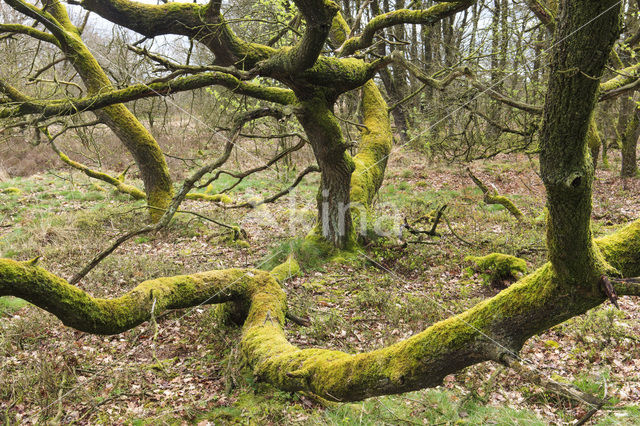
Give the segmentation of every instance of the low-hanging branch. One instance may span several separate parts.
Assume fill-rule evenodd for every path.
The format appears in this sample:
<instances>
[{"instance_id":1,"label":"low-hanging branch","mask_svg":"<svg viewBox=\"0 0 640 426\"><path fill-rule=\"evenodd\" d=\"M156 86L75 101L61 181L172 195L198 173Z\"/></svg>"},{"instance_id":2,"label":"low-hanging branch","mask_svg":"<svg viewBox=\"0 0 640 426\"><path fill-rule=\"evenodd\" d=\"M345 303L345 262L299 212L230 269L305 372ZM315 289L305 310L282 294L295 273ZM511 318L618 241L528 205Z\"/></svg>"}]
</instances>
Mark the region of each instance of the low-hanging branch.
<instances>
[{"instance_id":1,"label":"low-hanging branch","mask_svg":"<svg viewBox=\"0 0 640 426\"><path fill-rule=\"evenodd\" d=\"M273 195L258 201L249 201L242 203L231 205L225 206L223 207L231 209L240 208L255 208L261 205L275 202L277 200L289 194L302 180L306 175L312 173L321 171L317 166L309 166L298 175L291 185L279 192Z\"/></svg>"}]
</instances>

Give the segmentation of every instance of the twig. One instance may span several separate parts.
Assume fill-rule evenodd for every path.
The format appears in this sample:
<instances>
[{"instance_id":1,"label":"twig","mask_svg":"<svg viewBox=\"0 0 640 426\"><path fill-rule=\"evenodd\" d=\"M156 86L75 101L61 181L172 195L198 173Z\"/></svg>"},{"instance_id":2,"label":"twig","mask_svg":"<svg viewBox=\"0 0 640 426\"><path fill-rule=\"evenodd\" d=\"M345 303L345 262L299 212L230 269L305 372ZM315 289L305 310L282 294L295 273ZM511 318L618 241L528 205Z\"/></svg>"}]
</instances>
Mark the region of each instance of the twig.
<instances>
[{"instance_id":1,"label":"twig","mask_svg":"<svg viewBox=\"0 0 640 426\"><path fill-rule=\"evenodd\" d=\"M287 319L298 325L302 326L307 327L311 325L311 321L309 319L305 318L299 317L289 312L287 312L285 316Z\"/></svg>"},{"instance_id":2,"label":"twig","mask_svg":"<svg viewBox=\"0 0 640 426\"><path fill-rule=\"evenodd\" d=\"M594 407L590 410L581 418L573 425L575 426L580 426L584 424L598 411L602 408L603 404L599 404L595 407ZM606 379L605 377L604 382L604 394L603 403L606 401L607 397L607 390L608 392Z\"/></svg>"},{"instance_id":3,"label":"twig","mask_svg":"<svg viewBox=\"0 0 640 426\"><path fill-rule=\"evenodd\" d=\"M419 230L412 227L407 221L405 216L404 221L403 227L408 230L407 231L413 235L418 235L425 234L431 236L439 236L439 234L435 231L439 223L443 213L447 206L446 204L437 209L436 216L434 219L431 229L427 231L423 230ZM414 224L423 219L424 217L417 220Z\"/></svg>"},{"instance_id":4,"label":"twig","mask_svg":"<svg viewBox=\"0 0 640 426\"><path fill-rule=\"evenodd\" d=\"M473 246L474 244L469 242L465 240L456 233L451 226L446 215L443 215L443 220L444 218L446 225L447 223L448 228L453 235L459 240L463 243L470 246Z\"/></svg>"},{"instance_id":5,"label":"twig","mask_svg":"<svg viewBox=\"0 0 640 426\"><path fill-rule=\"evenodd\" d=\"M538 372L522 364L511 355L505 354L501 360L504 365L511 368L527 380L535 384L545 388L550 391L587 404L594 408L600 409L604 405L605 401L595 396L582 391L575 386L559 382L546 378Z\"/></svg>"},{"instance_id":6,"label":"twig","mask_svg":"<svg viewBox=\"0 0 640 426\"><path fill-rule=\"evenodd\" d=\"M368 127L366 125L354 122L350 120L335 115L335 117L339 120L347 123L359 128L363 128L368 131L370 131Z\"/></svg>"},{"instance_id":7,"label":"twig","mask_svg":"<svg viewBox=\"0 0 640 426\"><path fill-rule=\"evenodd\" d=\"M295 180L290 186L283 190L271 196L259 201L255 202L245 202L240 204L232 205L222 205L221 207L230 209L235 208L243 208L247 207L251 208L255 208L263 204L271 203L284 196L290 193L302 180L307 174L314 172L318 172L321 170L316 166L308 166L304 171L299 174Z\"/></svg>"}]
</instances>

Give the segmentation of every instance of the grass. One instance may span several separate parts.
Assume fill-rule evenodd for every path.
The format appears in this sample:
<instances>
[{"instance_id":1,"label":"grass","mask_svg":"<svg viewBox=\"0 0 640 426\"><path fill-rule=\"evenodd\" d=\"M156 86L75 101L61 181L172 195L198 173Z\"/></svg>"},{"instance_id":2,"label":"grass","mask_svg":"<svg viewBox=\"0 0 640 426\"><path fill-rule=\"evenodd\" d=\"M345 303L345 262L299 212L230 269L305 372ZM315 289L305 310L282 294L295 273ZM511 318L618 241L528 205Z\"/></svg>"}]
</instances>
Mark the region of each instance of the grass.
<instances>
[{"instance_id":1,"label":"grass","mask_svg":"<svg viewBox=\"0 0 640 426\"><path fill-rule=\"evenodd\" d=\"M27 305L27 302L21 299L13 297L8 296L4 297L0 297L0 317L7 315L9 315L23 307Z\"/></svg>"},{"instance_id":2,"label":"grass","mask_svg":"<svg viewBox=\"0 0 640 426\"><path fill-rule=\"evenodd\" d=\"M370 350L401 340L494 294L477 275L465 275L464 256L500 252L524 257L532 269L544 262L544 221L535 220L545 201L529 192L507 193L529 217L518 224L506 211L483 204L481 191L457 172L439 164L408 172L404 165L393 163L374 210L381 227L391 230L406 217L412 221L446 203L446 216L453 230L473 245L469 246L457 239L443 221L437 226L441 236L403 245L394 233L370 243L363 255L345 262L328 262L328 253L317 246L305 244L303 226L286 226L293 209L297 215L312 218L317 176L305 180L296 195L294 208L289 201L263 207L274 220L267 223L256 211L220 210L204 202L187 202L184 207L246 229L248 248L228 243L219 227L184 213L162 232L139 236L113 253L81 282L82 287L96 296L114 297L145 279L221 268L257 266L270 270L293 252L303 268L303 275L285 283L289 307L295 314L312 319L311 327L287 324L288 337L298 346L331 348L351 352ZM325 404L304 394L289 394L255 381L244 367L237 349L239 329L220 326L210 306L172 312L158 318L158 336L148 324L117 336L86 336L61 326L58 320L16 298L0 298L0 421L8 423L52 421L58 410L58 394L74 390L63 398L64 413L73 419L97 423L145 424L199 422L265 424L297 423L308 424L544 424L554 421L574 421L582 406L547 394L490 364L472 367L446 379L442 387L408 394L376 398L353 404ZM42 266L66 278L71 276L114 238L145 223L143 203L97 188L76 173L68 181L43 175L0 182L0 222L0 249L1 256L24 260L43 254ZM621 407L597 414L599 424L639 424L640 411L618 392L629 379L612 366L638 358L634 304L621 313L603 306L527 342L522 356L545 372L549 365L562 365L562 376L586 391L604 395L603 376L607 380L608 392ZM233 199L263 196L289 183L264 177L251 177L234 189ZM616 209L622 202L596 194L595 208ZM510 169L498 161L491 170L535 174L525 163ZM593 226L604 232L611 217L605 217ZM235 181L226 176L215 184L218 189ZM428 230L432 223L425 219L414 226ZM20 194L1 192L6 187L20 188ZM404 232L404 240L419 239ZM601 192L618 195L612 187ZM36 416L40 407L54 405Z\"/></svg>"}]
</instances>

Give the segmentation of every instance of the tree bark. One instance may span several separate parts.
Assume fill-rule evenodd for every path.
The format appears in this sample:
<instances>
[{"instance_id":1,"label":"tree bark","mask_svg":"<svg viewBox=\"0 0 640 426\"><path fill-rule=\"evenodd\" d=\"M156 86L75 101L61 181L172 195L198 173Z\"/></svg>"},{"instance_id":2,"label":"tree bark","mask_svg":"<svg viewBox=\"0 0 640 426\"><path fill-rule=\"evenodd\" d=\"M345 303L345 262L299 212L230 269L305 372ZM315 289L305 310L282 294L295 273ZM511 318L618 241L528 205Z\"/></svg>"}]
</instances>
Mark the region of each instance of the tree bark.
<instances>
[{"instance_id":1,"label":"tree bark","mask_svg":"<svg viewBox=\"0 0 640 426\"><path fill-rule=\"evenodd\" d=\"M608 271L592 241L590 218L591 212L591 191L594 174L593 162L589 161L587 137L601 77L612 46L620 32L619 5L612 0L600 1L563 1L558 21L557 44L551 61L549 86L544 110L541 137L540 170L547 192L549 215L547 227L547 240L550 260L562 281L579 287L586 286L597 291L597 284L601 275ZM581 30L588 25L589 30Z\"/></svg>"},{"instance_id":2,"label":"tree bark","mask_svg":"<svg viewBox=\"0 0 640 426\"><path fill-rule=\"evenodd\" d=\"M319 234L335 247L342 249L348 248L354 240L353 229L350 211L350 202L349 191L351 180L351 175L355 167L352 159L346 151L348 146L343 136L340 126L331 109L333 102L327 102L324 96L315 96L311 99L303 102L297 116L309 138L316 159L321 172L321 182L318 192L317 199L318 215L317 220Z\"/></svg>"},{"instance_id":3,"label":"tree bark","mask_svg":"<svg viewBox=\"0 0 640 426\"><path fill-rule=\"evenodd\" d=\"M622 163L620 177L634 177L638 174L638 169L636 156L638 139L640 136L640 111L634 104L632 115L628 122L622 138L621 151Z\"/></svg>"},{"instance_id":4,"label":"tree bark","mask_svg":"<svg viewBox=\"0 0 640 426\"><path fill-rule=\"evenodd\" d=\"M123 104L115 104L95 112L96 116L112 130L132 155L140 171L146 194L152 220L158 220L162 215L162 211L170 204L173 193L172 183L164 156L159 146L151 134ZM71 22L67 14L65 6L57 0L46 0L44 3L48 12L54 21L49 20L48 28L56 38L59 46L80 76L90 95L97 94L105 90L112 90L113 86L105 73L81 39L78 29ZM35 9L29 10L18 2L8 1L10 5L23 13L31 13L37 18L43 19Z\"/></svg>"}]
</instances>

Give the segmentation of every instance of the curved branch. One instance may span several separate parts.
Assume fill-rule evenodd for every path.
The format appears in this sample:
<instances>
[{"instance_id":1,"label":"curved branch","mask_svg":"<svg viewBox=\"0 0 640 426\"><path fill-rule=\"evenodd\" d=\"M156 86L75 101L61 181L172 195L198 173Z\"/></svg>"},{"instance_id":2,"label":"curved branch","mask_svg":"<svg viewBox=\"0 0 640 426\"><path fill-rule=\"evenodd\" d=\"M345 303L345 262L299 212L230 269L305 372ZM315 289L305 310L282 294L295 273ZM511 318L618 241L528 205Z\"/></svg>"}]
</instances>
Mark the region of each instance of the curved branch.
<instances>
[{"instance_id":1,"label":"curved branch","mask_svg":"<svg viewBox=\"0 0 640 426\"><path fill-rule=\"evenodd\" d=\"M434 78L428 75L416 65L406 59L398 49L392 53L392 60L397 64L402 66L419 80L430 87L438 90L442 90L444 89L459 77L463 76L472 77L473 75L469 68L465 67L460 67L452 69L448 74L448 75L441 79Z\"/></svg>"},{"instance_id":2,"label":"curved branch","mask_svg":"<svg viewBox=\"0 0 640 426\"><path fill-rule=\"evenodd\" d=\"M91 11L112 22L150 38L155 36L173 34L177 35L192 36L196 35L203 24L202 19L204 9L208 7L194 3L167 3L156 5L125 0L82 0L79 2L70 0L70 4L78 4L87 10Z\"/></svg>"},{"instance_id":3,"label":"curved branch","mask_svg":"<svg viewBox=\"0 0 640 426\"><path fill-rule=\"evenodd\" d=\"M223 206L230 209L235 208L245 208L243 207L255 208L263 204L272 203L278 199L289 194L302 180L307 174L315 172L319 172L321 170L316 166L309 166L299 174L291 185L283 190L271 196L255 202L247 202L239 204L227 206Z\"/></svg>"},{"instance_id":4,"label":"curved branch","mask_svg":"<svg viewBox=\"0 0 640 426\"><path fill-rule=\"evenodd\" d=\"M552 267L547 264L495 296L458 315L437 323L411 338L377 350L353 355L337 351L318 349L299 349L287 342L283 329L286 307L284 291L270 274L264 271L234 269L163 278L143 282L117 299L97 299L30 262L0 259L0 296L11 295L22 298L56 315L64 324L86 332L101 334L114 334L130 329L149 319L154 299L156 315L164 310L231 301L249 304L240 346L257 377L287 391L309 391L330 400L351 401L378 395L404 392L439 385L445 376L464 367L488 360L503 361L506 356L514 356L528 337L602 303L606 297L582 292L570 292L557 278ZM640 228L636 221L635 239L640 235Z\"/></svg>"},{"instance_id":5,"label":"curved branch","mask_svg":"<svg viewBox=\"0 0 640 426\"><path fill-rule=\"evenodd\" d=\"M56 44L64 42L69 36L63 27L63 23L60 23L56 18L46 11L38 8L28 3L21 0L5 0L7 4L17 11L33 19L42 24L45 28L51 32L53 37L57 40Z\"/></svg>"},{"instance_id":6,"label":"curved branch","mask_svg":"<svg viewBox=\"0 0 640 426\"><path fill-rule=\"evenodd\" d=\"M94 170L85 165L70 159L64 152L60 151L52 140L50 144L52 148L63 162L72 167L82 172L89 177L100 180L112 186L118 191L122 193L127 194L137 200L143 200L147 198L145 193L141 190L134 186L126 184L122 181L106 173L97 171ZM49 132L45 132L45 135L50 136Z\"/></svg>"},{"instance_id":7,"label":"curved branch","mask_svg":"<svg viewBox=\"0 0 640 426\"><path fill-rule=\"evenodd\" d=\"M599 101L611 99L620 95L630 90L637 88L640 80L640 62L626 68L615 71L618 75L605 82L600 83L600 90Z\"/></svg>"},{"instance_id":8,"label":"curved branch","mask_svg":"<svg viewBox=\"0 0 640 426\"><path fill-rule=\"evenodd\" d=\"M522 220L524 216L520 210L513 202L506 197L499 194L495 187L491 189L473 174L470 168L467 167L467 174L483 193L485 204L494 204L501 205L518 220Z\"/></svg>"},{"instance_id":9,"label":"curved branch","mask_svg":"<svg viewBox=\"0 0 640 426\"><path fill-rule=\"evenodd\" d=\"M437 323L411 338L371 352L352 355L337 351L317 349L299 349L287 342L283 329L286 310L285 293L272 276L264 271L234 269L163 278L144 282L117 299L94 298L60 278L36 266L37 259L28 262L0 259L0 296L11 295L22 298L56 315L64 324L82 331L100 334L114 334L130 329L149 319L154 301L156 314L166 309L184 308L201 304L234 301L249 306L242 335L241 348L257 376L284 390L292 391L305 390L331 400L350 401L378 395L404 392L438 385L446 375L467 366L488 360L504 362L505 357L513 357L530 336L600 304L607 297L560 281L553 267L548 263L495 296L458 315ZM618 270L640 276L640 219L610 235L595 241L607 262L617 262ZM619 294L639 294L640 290L636 280L613 280Z\"/></svg>"},{"instance_id":10,"label":"curved branch","mask_svg":"<svg viewBox=\"0 0 640 426\"><path fill-rule=\"evenodd\" d=\"M549 34L553 35L555 31L556 25L555 13L545 4L544 0L526 0L525 2L529 8L540 21L546 28Z\"/></svg>"},{"instance_id":11,"label":"curved branch","mask_svg":"<svg viewBox=\"0 0 640 426\"><path fill-rule=\"evenodd\" d=\"M435 23L444 18L452 15L467 8L473 4L476 0L462 0L450 2L441 2L425 10L415 10L401 9L386 13L375 17L365 26L360 36L350 38L344 42L338 50L339 56L348 56L354 53L358 50L368 47L372 44L374 36L376 32L385 28L400 24L410 23L427 25Z\"/></svg>"},{"instance_id":12,"label":"curved branch","mask_svg":"<svg viewBox=\"0 0 640 426\"><path fill-rule=\"evenodd\" d=\"M258 62L266 59L276 53L276 49L260 44L247 42L238 37L231 29L220 12L221 1L211 1L206 5L199 5L195 3L185 3L173 2L160 5L154 5L126 0L82 0L79 5L118 25L125 27L148 37L170 34L183 35L202 43L210 49L216 56L216 63L220 65L235 65L239 68L247 70L253 68Z\"/></svg>"}]
</instances>

